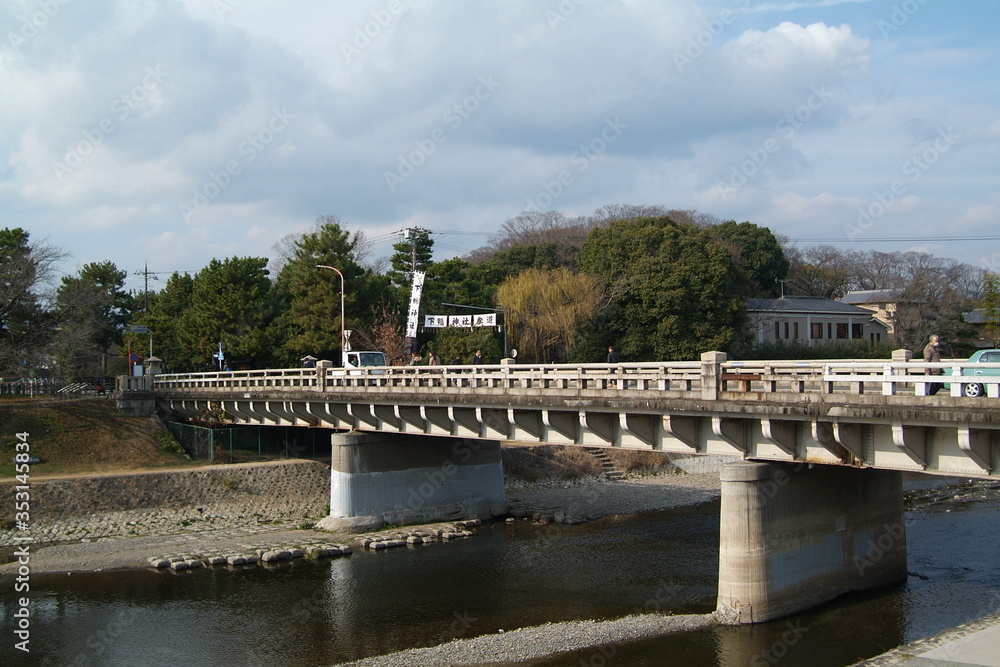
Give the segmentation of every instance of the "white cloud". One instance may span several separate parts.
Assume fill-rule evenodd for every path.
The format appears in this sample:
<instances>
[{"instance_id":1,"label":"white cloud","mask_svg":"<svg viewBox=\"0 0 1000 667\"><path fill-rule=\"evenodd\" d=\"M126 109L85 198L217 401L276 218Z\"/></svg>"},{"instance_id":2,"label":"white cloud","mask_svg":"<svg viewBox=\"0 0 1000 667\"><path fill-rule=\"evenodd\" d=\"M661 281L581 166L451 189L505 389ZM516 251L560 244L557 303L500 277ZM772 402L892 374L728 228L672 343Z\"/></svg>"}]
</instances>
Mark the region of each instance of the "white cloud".
<instances>
[{"instance_id":1,"label":"white cloud","mask_svg":"<svg viewBox=\"0 0 1000 667\"><path fill-rule=\"evenodd\" d=\"M898 41L886 42L873 26L887 12L877 2L773 2L738 11L743 3L701 3L693 0L541 3L506 1L463 3L377 0L353 3L246 1L141 3L97 0L68 3L23 45L0 41L0 87L5 99L0 126L0 226L22 225L39 234L57 229L77 256L125 263L155 251L172 267L188 268L225 253L267 255L272 242L328 213L381 236L408 225L489 232L534 201L577 215L607 203L662 204L775 226L778 231L840 228L844 218L899 176L904 162L943 126L953 125L965 138L904 194L921 203L901 217L927 224L928 211L966 211L954 225L974 225L991 210L998 125L996 85L989 76L962 85L963 68L980 68L990 49L949 37L961 27L923 28L936 10L928 4L925 21L909 23ZM15 27L35 2L18 0L0 10ZM61 181L53 165L88 151ZM754 171L734 193L718 189L740 172ZM180 206L193 206L200 195L206 202L186 223ZM616 118L624 127L610 140L601 134ZM478 245L481 237L471 235L449 245ZM564 171L571 179L551 195ZM391 188L386 173L403 179ZM807 15L807 25L786 20ZM895 212L911 205L901 197ZM920 55L930 45L938 56Z\"/></svg>"}]
</instances>

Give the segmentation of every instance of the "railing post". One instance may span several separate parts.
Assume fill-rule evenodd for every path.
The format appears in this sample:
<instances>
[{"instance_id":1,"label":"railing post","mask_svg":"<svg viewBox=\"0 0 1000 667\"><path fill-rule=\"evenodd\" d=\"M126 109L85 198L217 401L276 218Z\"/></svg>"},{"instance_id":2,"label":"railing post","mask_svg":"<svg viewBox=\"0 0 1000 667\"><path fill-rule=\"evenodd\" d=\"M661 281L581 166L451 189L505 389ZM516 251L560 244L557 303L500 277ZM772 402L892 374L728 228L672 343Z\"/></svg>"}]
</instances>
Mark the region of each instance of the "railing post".
<instances>
[{"instance_id":1,"label":"railing post","mask_svg":"<svg viewBox=\"0 0 1000 667\"><path fill-rule=\"evenodd\" d=\"M701 394L703 399L710 400L717 400L719 396L719 392L721 388L721 364L725 362L728 358L727 353L716 351L703 353L701 356Z\"/></svg>"},{"instance_id":2,"label":"railing post","mask_svg":"<svg viewBox=\"0 0 1000 667\"><path fill-rule=\"evenodd\" d=\"M912 357L912 352L907 349L898 349L892 351L892 362L895 364L904 364L910 361ZM883 395L889 396L896 395L896 384L890 381L883 383ZM915 389L915 395L925 395L926 389L926 385L921 385L919 383ZM892 372L892 366L885 366L885 374L889 376Z\"/></svg>"},{"instance_id":3,"label":"railing post","mask_svg":"<svg viewBox=\"0 0 1000 667\"><path fill-rule=\"evenodd\" d=\"M326 384L327 370L332 367L333 362L328 360L321 360L316 363L315 369L317 386L319 392L326 392L327 390Z\"/></svg>"}]
</instances>

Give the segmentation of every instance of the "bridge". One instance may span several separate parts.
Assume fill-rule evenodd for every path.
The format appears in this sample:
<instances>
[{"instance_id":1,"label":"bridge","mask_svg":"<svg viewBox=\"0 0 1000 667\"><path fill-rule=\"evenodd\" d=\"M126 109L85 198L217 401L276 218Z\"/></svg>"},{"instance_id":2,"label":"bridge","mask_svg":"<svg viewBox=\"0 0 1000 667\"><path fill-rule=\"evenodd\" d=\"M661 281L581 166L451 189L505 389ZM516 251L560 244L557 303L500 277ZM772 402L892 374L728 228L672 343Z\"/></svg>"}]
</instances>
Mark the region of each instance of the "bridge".
<instances>
[{"instance_id":1,"label":"bridge","mask_svg":"<svg viewBox=\"0 0 1000 667\"><path fill-rule=\"evenodd\" d=\"M499 443L505 441L611 447L693 454L737 454L744 460L723 470L719 613L730 622L759 622L807 608L845 592L892 583L907 576L901 472L992 479L1000 462L1000 377L962 375L962 362L914 363L903 350L889 360L730 362L722 352L708 352L699 361L625 364L496 365L341 369L321 361L315 368L162 375L122 379L152 390L158 409L181 419L225 423L316 427L332 430L331 516L343 522L373 515L395 523L433 519L449 513L488 514L504 503ZM963 387L973 381L985 386L985 398L964 398ZM946 391L930 396L931 383L949 383ZM946 376L924 374L929 369L942 369Z\"/></svg>"}]
</instances>

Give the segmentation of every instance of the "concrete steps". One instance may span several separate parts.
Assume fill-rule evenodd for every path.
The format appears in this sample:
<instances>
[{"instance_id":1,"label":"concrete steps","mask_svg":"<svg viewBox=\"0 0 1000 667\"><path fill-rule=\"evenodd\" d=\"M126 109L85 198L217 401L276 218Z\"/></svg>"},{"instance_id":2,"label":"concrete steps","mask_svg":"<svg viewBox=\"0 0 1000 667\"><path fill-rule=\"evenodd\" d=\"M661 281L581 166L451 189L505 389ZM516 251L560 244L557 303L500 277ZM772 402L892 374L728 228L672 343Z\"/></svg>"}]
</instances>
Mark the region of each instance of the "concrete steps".
<instances>
[{"instance_id":1,"label":"concrete steps","mask_svg":"<svg viewBox=\"0 0 1000 667\"><path fill-rule=\"evenodd\" d=\"M614 463L603 448L595 447L585 447L584 449L598 460L601 465L604 475L611 480L622 480L626 477L625 473L616 467Z\"/></svg>"}]
</instances>

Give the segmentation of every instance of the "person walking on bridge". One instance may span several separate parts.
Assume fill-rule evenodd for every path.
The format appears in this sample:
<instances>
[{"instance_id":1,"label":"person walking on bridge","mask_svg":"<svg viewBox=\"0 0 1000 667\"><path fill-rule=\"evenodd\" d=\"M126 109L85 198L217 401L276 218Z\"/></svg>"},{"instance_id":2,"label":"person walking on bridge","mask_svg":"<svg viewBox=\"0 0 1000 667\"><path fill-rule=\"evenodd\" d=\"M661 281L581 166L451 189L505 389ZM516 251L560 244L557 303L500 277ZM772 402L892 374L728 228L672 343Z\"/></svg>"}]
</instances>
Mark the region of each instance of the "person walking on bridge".
<instances>
[{"instance_id":1,"label":"person walking on bridge","mask_svg":"<svg viewBox=\"0 0 1000 667\"><path fill-rule=\"evenodd\" d=\"M939 363L941 359L939 350L940 342L939 336L935 334L930 336L929 343L924 347L923 354L923 359L925 363ZM943 387L943 383L929 383L927 387L927 395L934 395ZM926 375L943 375L943 369L939 368L929 368L924 370Z\"/></svg>"}]
</instances>

